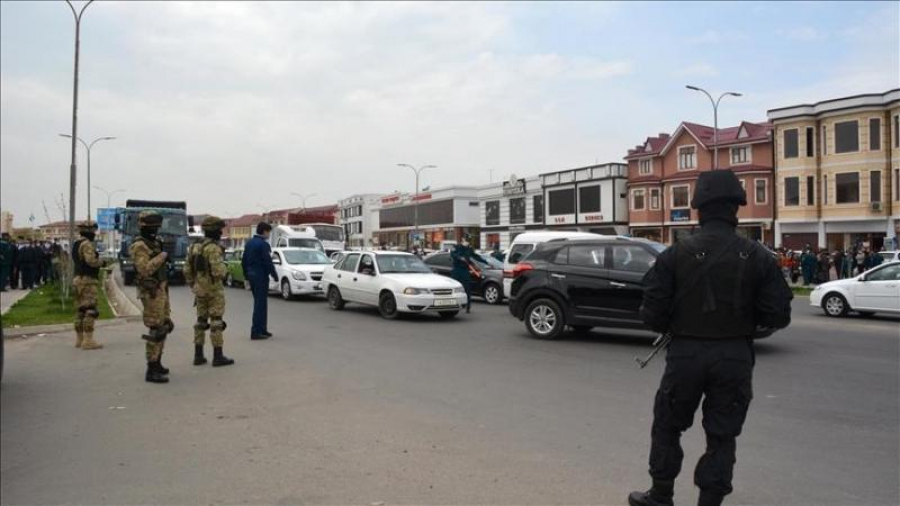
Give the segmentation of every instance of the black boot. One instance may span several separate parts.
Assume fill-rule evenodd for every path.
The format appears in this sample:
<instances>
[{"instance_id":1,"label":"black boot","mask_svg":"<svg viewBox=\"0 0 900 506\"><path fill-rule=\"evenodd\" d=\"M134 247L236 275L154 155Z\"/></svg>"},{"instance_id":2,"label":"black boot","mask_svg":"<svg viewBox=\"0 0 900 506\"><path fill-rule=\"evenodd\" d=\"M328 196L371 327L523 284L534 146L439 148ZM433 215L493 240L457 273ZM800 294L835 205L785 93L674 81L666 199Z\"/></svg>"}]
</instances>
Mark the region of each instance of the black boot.
<instances>
[{"instance_id":1,"label":"black boot","mask_svg":"<svg viewBox=\"0 0 900 506\"><path fill-rule=\"evenodd\" d=\"M195 352L194 356L193 365L202 365L207 363L207 360L204 355L204 345L195 345Z\"/></svg>"},{"instance_id":2,"label":"black boot","mask_svg":"<svg viewBox=\"0 0 900 506\"><path fill-rule=\"evenodd\" d=\"M169 373L169 369L165 367L161 364L161 358L162 354L160 354L160 358L157 362L160 373L164 375L168 375Z\"/></svg>"},{"instance_id":3,"label":"black boot","mask_svg":"<svg viewBox=\"0 0 900 506\"><path fill-rule=\"evenodd\" d=\"M212 363L212 367L225 366L234 364L234 360L224 356L221 347L214 347L214 358Z\"/></svg>"},{"instance_id":4,"label":"black boot","mask_svg":"<svg viewBox=\"0 0 900 506\"><path fill-rule=\"evenodd\" d=\"M698 506L721 506L723 501L724 497L720 495L707 490L703 490L701 489L698 501Z\"/></svg>"},{"instance_id":5,"label":"black boot","mask_svg":"<svg viewBox=\"0 0 900 506\"><path fill-rule=\"evenodd\" d=\"M161 383L165 383L169 382L169 378L164 375L160 370L159 364L158 360L153 362L147 362L147 370L145 378L146 382Z\"/></svg>"},{"instance_id":6,"label":"black boot","mask_svg":"<svg viewBox=\"0 0 900 506\"><path fill-rule=\"evenodd\" d=\"M653 480L652 488L645 492L633 492L629 495L628 500L630 506L673 506L673 497L674 481L669 481Z\"/></svg>"}]
</instances>

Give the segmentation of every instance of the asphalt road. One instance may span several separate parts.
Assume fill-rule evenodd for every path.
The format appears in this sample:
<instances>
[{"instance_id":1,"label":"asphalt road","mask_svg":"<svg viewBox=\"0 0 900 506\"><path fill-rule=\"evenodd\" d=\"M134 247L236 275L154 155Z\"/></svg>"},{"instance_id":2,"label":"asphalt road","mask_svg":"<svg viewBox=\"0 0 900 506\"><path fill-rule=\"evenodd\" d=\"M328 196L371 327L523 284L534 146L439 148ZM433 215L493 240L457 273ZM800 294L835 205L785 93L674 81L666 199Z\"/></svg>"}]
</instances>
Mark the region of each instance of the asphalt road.
<instances>
[{"instance_id":1,"label":"asphalt road","mask_svg":"<svg viewBox=\"0 0 900 506\"><path fill-rule=\"evenodd\" d=\"M250 293L229 288L225 352L238 362L230 368L192 367L191 296L183 286L171 290L177 329L167 345L164 363L172 369L170 385L144 383L142 327L137 323L105 328L98 337L107 347L98 353L75 350L69 333L7 342L6 370L2 386L2 451L0 459L0 500L4 504L187 504L210 503L296 504L623 504L629 490L646 487L651 405L664 360L639 371L632 357L648 353L652 335L594 332L556 342L534 341L505 308L477 304L474 313L449 322L425 316L385 322L374 309L354 307L335 313L322 300L270 301L270 330L277 336L269 341L249 342ZM754 398L743 436L739 437L735 487L728 504L893 505L900 503L900 392L899 319L828 318L797 299L793 327L758 345ZM678 504L695 503L692 468L704 449L699 419L685 437L686 466L675 491Z\"/></svg>"}]
</instances>

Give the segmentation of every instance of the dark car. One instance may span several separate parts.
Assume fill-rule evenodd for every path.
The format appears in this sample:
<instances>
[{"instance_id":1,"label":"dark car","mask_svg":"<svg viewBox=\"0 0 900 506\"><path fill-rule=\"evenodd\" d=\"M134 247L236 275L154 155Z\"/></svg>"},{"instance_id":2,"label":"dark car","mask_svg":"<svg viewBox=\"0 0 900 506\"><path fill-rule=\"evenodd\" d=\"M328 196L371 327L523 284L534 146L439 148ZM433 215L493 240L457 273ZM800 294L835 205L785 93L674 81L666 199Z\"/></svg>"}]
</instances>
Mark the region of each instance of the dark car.
<instances>
[{"instance_id":1,"label":"dark car","mask_svg":"<svg viewBox=\"0 0 900 506\"><path fill-rule=\"evenodd\" d=\"M513 269L509 308L512 315L525 322L525 326L533 336L543 339L557 339L568 325L577 332L585 332L596 326L632 329L646 329L639 315L643 292L642 278L665 248L662 244L640 239L610 237L603 239L560 240L541 244Z\"/></svg>"},{"instance_id":2,"label":"dark car","mask_svg":"<svg viewBox=\"0 0 900 506\"><path fill-rule=\"evenodd\" d=\"M474 260L478 276L472 274L473 295L480 296L488 303L493 305L500 304L503 300L503 264L491 257L483 256L488 263L484 263ZM427 256L424 261L434 273L450 277L452 269L452 260L449 252L438 252Z\"/></svg>"}]
</instances>

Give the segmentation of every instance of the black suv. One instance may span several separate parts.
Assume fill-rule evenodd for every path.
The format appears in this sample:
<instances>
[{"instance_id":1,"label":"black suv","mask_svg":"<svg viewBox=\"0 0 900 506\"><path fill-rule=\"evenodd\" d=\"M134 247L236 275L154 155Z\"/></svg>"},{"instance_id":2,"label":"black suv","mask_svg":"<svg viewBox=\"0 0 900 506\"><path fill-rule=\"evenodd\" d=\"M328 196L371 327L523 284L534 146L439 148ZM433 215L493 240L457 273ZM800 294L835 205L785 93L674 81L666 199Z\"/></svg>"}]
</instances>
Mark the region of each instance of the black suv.
<instances>
[{"instance_id":1,"label":"black suv","mask_svg":"<svg viewBox=\"0 0 900 506\"><path fill-rule=\"evenodd\" d=\"M526 327L533 336L543 339L557 339L567 325L577 332L585 332L596 326L635 329L646 329L639 315L643 292L642 278L665 248L662 244L641 239L611 237L603 239L558 240L541 244L512 270L513 280L509 300L509 309L512 315L525 322Z\"/></svg>"}]
</instances>

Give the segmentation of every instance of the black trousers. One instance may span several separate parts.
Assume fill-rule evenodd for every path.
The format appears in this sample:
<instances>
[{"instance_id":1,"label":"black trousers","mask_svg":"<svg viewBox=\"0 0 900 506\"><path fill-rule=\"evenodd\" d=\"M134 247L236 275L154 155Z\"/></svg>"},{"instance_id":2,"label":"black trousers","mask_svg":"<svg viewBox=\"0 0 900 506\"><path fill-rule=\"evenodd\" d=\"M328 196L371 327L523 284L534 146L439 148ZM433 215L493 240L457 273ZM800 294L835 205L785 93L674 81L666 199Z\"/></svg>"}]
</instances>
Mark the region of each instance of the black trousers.
<instances>
[{"instance_id":1,"label":"black trousers","mask_svg":"<svg viewBox=\"0 0 900 506\"><path fill-rule=\"evenodd\" d=\"M22 264L20 268L22 275L22 289L33 289L36 281L36 276L37 272L36 265L32 264Z\"/></svg>"},{"instance_id":2,"label":"black trousers","mask_svg":"<svg viewBox=\"0 0 900 506\"><path fill-rule=\"evenodd\" d=\"M736 455L736 438L741 432L752 396L752 373L755 360L752 342L745 339L710 341L680 339L676 337L668 348L665 371L655 398L650 457L650 475L655 480L674 480L681 471L684 454L680 444L681 434L693 424L694 415L702 399L703 426L706 436L707 449L695 467L694 482L699 488L723 496L732 492L732 478Z\"/></svg>"}]
</instances>

